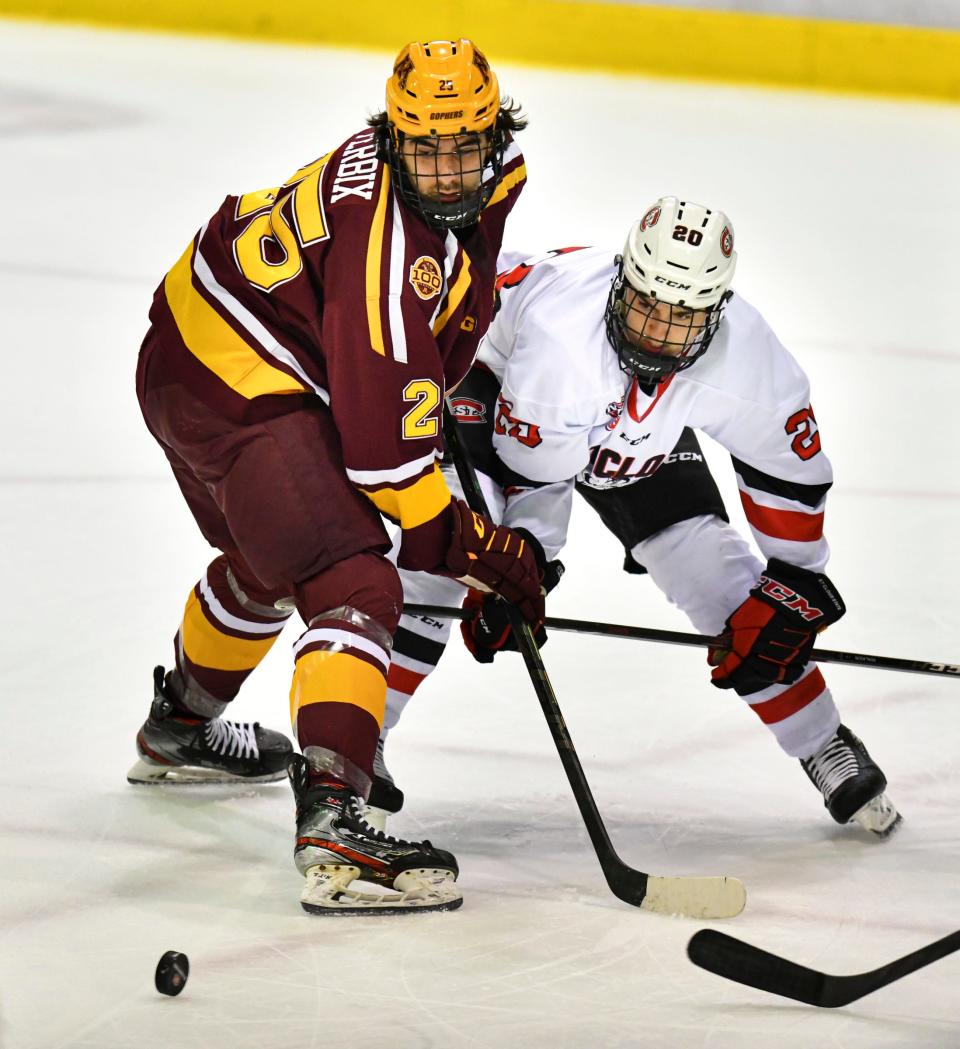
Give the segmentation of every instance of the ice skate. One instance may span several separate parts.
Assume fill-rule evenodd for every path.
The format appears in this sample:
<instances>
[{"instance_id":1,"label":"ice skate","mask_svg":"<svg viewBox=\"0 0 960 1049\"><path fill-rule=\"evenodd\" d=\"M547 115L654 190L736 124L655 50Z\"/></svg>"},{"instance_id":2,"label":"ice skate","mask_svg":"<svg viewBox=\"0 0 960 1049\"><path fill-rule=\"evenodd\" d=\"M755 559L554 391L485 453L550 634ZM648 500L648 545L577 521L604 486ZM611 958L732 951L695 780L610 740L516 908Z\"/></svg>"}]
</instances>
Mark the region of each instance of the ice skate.
<instances>
[{"instance_id":1,"label":"ice skate","mask_svg":"<svg viewBox=\"0 0 960 1049\"><path fill-rule=\"evenodd\" d=\"M893 833L902 821L902 817L884 793L887 783L885 776L872 759L860 739L842 724L836 733L821 750L809 758L800 760L806 774L823 795L826 807L835 821L844 824L854 821L876 836L884 838Z\"/></svg>"},{"instance_id":2,"label":"ice skate","mask_svg":"<svg viewBox=\"0 0 960 1049\"><path fill-rule=\"evenodd\" d=\"M258 723L238 723L219 718L190 718L174 713L170 675L165 675L163 666L154 668L154 697L149 716L137 735L136 742L139 759L126 775L131 784L209 784L238 782L253 783L278 781L286 776L286 765L292 752L290 741L281 733L262 728Z\"/></svg>"},{"instance_id":3,"label":"ice skate","mask_svg":"<svg viewBox=\"0 0 960 1049\"><path fill-rule=\"evenodd\" d=\"M396 785L384 761L384 740L382 736L378 741L377 749L374 761L372 787L364 811L364 820L378 831L385 831L387 818L401 810L404 802L404 794Z\"/></svg>"},{"instance_id":4,"label":"ice skate","mask_svg":"<svg viewBox=\"0 0 960 1049\"><path fill-rule=\"evenodd\" d=\"M348 787L309 785L307 761L300 755L293 755L288 770L296 801L297 836L294 855L297 866L306 879L300 903L308 913L326 915L422 912L457 909L463 902L455 883L459 868L451 853L433 847L428 841L410 842L387 835L370 826L363 817L364 801ZM357 881L368 883L369 888L354 887Z\"/></svg>"}]
</instances>

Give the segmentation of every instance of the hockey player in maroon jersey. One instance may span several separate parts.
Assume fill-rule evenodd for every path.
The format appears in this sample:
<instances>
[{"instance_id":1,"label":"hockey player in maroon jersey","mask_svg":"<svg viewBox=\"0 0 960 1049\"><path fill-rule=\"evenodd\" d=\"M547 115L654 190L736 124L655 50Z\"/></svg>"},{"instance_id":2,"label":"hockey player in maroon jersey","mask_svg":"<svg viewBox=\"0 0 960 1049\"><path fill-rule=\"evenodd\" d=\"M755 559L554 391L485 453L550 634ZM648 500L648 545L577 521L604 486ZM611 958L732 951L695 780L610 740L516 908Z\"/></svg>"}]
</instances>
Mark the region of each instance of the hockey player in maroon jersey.
<instances>
[{"instance_id":1,"label":"hockey player in maroon jersey","mask_svg":"<svg viewBox=\"0 0 960 1049\"><path fill-rule=\"evenodd\" d=\"M824 571L829 552L823 529L825 498L833 479L811 406L808 379L756 310L730 288L736 262L732 224L724 213L666 196L652 205L630 231L622 257L597 248L553 251L515 266L498 279L501 307L484 340L477 364L453 400L478 465L487 478L488 505L502 522L531 530L551 559L563 545L575 486L625 547L627 571L646 573L704 634L725 636L722 650L712 653L712 683L740 695L791 757L798 758L837 823L856 821L878 836L889 835L901 818L885 795L886 779L859 739L843 725L824 676L809 658L818 632L844 615L844 603ZM386 725L393 726L406 700L440 658L450 624L404 615L395 639ZM729 522L692 430L701 429L730 451L746 516L766 563L760 562ZM502 604L491 596L472 592L466 600L475 615L461 626L467 646L481 663L515 643ZM460 598L441 581L404 573L406 601L443 605ZM394 806L403 797L394 789L383 794Z\"/></svg>"},{"instance_id":2,"label":"hockey player in maroon jersey","mask_svg":"<svg viewBox=\"0 0 960 1049\"><path fill-rule=\"evenodd\" d=\"M499 592L533 622L543 617L542 556L535 541L479 517L452 496L437 465L443 450L439 415L445 394L465 376L492 316L496 262L505 222L526 180L524 162L512 135L525 125L478 48L464 39L410 44L399 55L387 84L386 109L339 147L301 168L280 187L229 197L195 237L156 292L136 378L141 408L206 539L221 551L189 596L175 642L175 669L155 671L153 706L136 740L140 758L127 777L137 783L280 779L289 772L297 803L296 864L306 878L302 906L316 912L452 909L460 904L455 857L429 844L384 837L362 819L384 710L392 638L401 611L402 591L381 514L400 525L399 565ZM295 645L290 714L302 757L281 734L222 717L244 681L270 648L294 608L308 626ZM375 893L350 888L356 878L377 883Z\"/></svg>"}]
</instances>

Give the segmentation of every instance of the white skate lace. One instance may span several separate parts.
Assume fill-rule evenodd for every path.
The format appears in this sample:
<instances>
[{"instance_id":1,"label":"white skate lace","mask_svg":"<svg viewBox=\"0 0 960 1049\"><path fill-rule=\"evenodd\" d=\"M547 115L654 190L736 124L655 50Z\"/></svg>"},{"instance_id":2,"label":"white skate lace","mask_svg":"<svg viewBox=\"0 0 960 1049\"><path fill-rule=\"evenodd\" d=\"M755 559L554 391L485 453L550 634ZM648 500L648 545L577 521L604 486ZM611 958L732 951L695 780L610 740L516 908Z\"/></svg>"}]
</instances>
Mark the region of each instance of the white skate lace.
<instances>
[{"instance_id":1,"label":"white skate lace","mask_svg":"<svg viewBox=\"0 0 960 1049\"><path fill-rule=\"evenodd\" d=\"M208 722L205 728L206 742L219 753L232 756L259 758L255 731L256 725L247 723L236 723L218 718Z\"/></svg>"},{"instance_id":2,"label":"white skate lace","mask_svg":"<svg viewBox=\"0 0 960 1049\"><path fill-rule=\"evenodd\" d=\"M835 738L818 754L809 760L809 771L815 783L825 798L829 799L842 783L859 773L859 765L854 751L841 740Z\"/></svg>"},{"instance_id":3,"label":"white skate lace","mask_svg":"<svg viewBox=\"0 0 960 1049\"><path fill-rule=\"evenodd\" d=\"M378 842L389 844L415 844L387 834L369 824L364 816L364 802L357 796L353 796L350 802L352 814L362 826L365 833ZM429 846L428 841L421 844Z\"/></svg>"}]
</instances>

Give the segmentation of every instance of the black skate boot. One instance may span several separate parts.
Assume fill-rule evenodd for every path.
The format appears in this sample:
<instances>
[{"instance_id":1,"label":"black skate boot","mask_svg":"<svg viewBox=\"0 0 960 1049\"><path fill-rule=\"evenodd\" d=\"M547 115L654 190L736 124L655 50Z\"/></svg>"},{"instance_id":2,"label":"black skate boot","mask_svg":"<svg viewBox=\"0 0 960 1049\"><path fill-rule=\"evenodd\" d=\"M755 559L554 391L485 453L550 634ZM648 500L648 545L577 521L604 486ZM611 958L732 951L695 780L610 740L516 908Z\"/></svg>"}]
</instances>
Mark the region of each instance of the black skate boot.
<instances>
[{"instance_id":1,"label":"black skate boot","mask_svg":"<svg viewBox=\"0 0 960 1049\"><path fill-rule=\"evenodd\" d=\"M402 809L404 801L404 792L397 787L384 761L384 739L382 736L378 741L374 764L371 790L365 807L364 820L380 832L385 830L387 818L397 813Z\"/></svg>"},{"instance_id":2,"label":"black skate boot","mask_svg":"<svg viewBox=\"0 0 960 1049\"><path fill-rule=\"evenodd\" d=\"M833 819L841 825L855 820L867 830L880 837L888 837L897 827L903 819L884 793L887 783L885 776L872 759L860 739L841 724L836 733L821 750L809 758L801 760L801 765L809 778L824 796L825 805Z\"/></svg>"},{"instance_id":3,"label":"black skate boot","mask_svg":"<svg viewBox=\"0 0 960 1049\"><path fill-rule=\"evenodd\" d=\"M219 718L187 717L174 713L170 675L165 675L163 666L154 668L154 698L148 718L139 731L136 740L139 759L127 774L128 782L135 784L179 784L277 781L285 777L287 763L293 751L290 741L281 733L261 728L259 723L238 723Z\"/></svg>"},{"instance_id":4,"label":"black skate boot","mask_svg":"<svg viewBox=\"0 0 960 1049\"><path fill-rule=\"evenodd\" d=\"M363 817L364 802L349 786L309 786L309 764L303 756L294 754L287 768L296 800L297 835L294 856L297 867L306 879L300 905L309 913L326 915L451 910L462 905L462 897L455 885L459 865L451 853L433 847L429 841L411 842L389 836L369 825ZM371 892L352 888L356 879L381 887L385 891Z\"/></svg>"}]
</instances>

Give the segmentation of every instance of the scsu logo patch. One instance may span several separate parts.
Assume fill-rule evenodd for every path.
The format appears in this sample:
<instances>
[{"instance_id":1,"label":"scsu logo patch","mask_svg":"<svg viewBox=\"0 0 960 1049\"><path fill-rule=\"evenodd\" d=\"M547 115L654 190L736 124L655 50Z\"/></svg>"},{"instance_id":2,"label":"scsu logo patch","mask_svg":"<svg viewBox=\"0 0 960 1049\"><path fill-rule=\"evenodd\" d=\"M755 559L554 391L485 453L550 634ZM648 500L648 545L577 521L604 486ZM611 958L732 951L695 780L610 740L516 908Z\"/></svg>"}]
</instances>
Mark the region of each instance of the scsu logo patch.
<instances>
[{"instance_id":1,"label":"scsu logo patch","mask_svg":"<svg viewBox=\"0 0 960 1049\"><path fill-rule=\"evenodd\" d=\"M424 300L428 300L440 294L443 283L441 271L439 265L431 256L421 256L411 265L409 280L417 295Z\"/></svg>"},{"instance_id":2,"label":"scsu logo patch","mask_svg":"<svg viewBox=\"0 0 960 1049\"><path fill-rule=\"evenodd\" d=\"M465 423L482 423L486 421L486 411L485 406L481 401L471 398L462 396L450 398L451 414L459 421Z\"/></svg>"}]
</instances>

